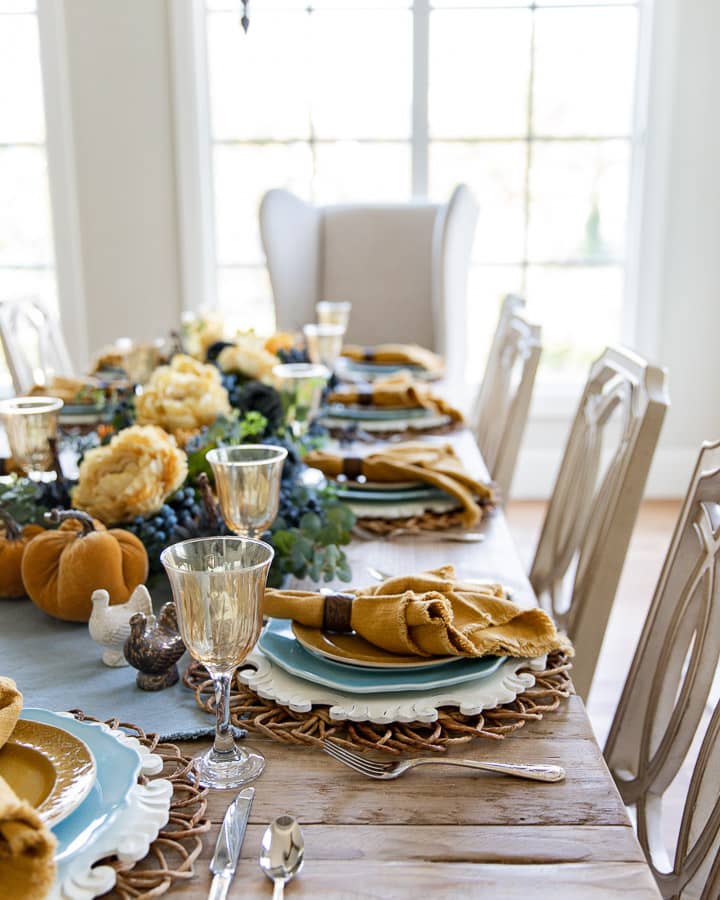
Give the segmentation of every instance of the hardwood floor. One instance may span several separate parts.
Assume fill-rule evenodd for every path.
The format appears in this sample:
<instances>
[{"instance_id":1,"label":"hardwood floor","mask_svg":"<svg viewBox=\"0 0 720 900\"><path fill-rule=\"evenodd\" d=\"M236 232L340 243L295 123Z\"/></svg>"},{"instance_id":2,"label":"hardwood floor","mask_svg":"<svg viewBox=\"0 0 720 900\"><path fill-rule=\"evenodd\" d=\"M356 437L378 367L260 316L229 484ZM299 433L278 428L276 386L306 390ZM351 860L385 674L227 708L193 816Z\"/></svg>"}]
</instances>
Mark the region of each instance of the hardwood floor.
<instances>
[{"instance_id":1,"label":"hardwood floor","mask_svg":"<svg viewBox=\"0 0 720 900\"><path fill-rule=\"evenodd\" d=\"M669 543L680 507L680 501L646 501L642 506L631 542L588 704L588 710L597 738L603 746L613 716ZM545 503L535 501L516 501L509 504L507 514L511 530L520 550L521 556L529 571L545 510Z\"/></svg>"}]
</instances>

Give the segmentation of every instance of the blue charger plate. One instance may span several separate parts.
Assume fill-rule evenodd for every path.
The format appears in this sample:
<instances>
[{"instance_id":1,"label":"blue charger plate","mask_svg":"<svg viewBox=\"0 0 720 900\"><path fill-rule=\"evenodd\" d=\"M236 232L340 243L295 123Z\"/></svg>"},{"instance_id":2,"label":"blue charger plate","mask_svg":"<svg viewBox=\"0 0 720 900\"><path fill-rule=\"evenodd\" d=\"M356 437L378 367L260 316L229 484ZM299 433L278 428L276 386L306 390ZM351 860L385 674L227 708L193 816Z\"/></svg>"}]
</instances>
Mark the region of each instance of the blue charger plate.
<instances>
[{"instance_id":1,"label":"blue charger plate","mask_svg":"<svg viewBox=\"0 0 720 900\"><path fill-rule=\"evenodd\" d=\"M451 660L446 664L427 669L394 671L347 666L317 657L304 649L293 635L290 620L271 619L263 632L258 645L262 652L273 662L289 673L315 683L346 692L364 694L397 691L422 691L449 686L489 676L501 666L506 657L489 656L476 659Z\"/></svg>"},{"instance_id":2,"label":"blue charger plate","mask_svg":"<svg viewBox=\"0 0 720 900\"><path fill-rule=\"evenodd\" d=\"M58 880L62 879L62 868L79 852L85 852L94 840L113 820L117 811L126 805L128 793L135 784L141 768L140 754L134 749L122 743L101 728L51 711L35 708L25 708L20 718L26 720L40 722L65 730L82 740L91 751L96 761L97 779L92 789L80 806L52 829L58 843L55 859L59 867Z\"/></svg>"},{"instance_id":3,"label":"blue charger plate","mask_svg":"<svg viewBox=\"0 0 720 900\"><path fill-rule=\"evenodd\" d=\"M327 406L321 413L326 416L363 421L391 421L399 419L423 419L435 415L432 411L421 407L400 408L374 407L361 407L336 403Z\"/></svg>"},{"instance_id":4,"label":"blue charger plate","mask_svg":"<svg viewBox=\"0 0 720 900\"><path fill-rule=\"evenodd\" d=\"M338 498L343 500L359 502L371 501L387 504L391 504L403 501L428 500L442 500L449 501L455 499L450 495L436 487L429 486L400 490L372 490L357 488L336 487L336 493Z\"/></svg>"}]
</instances>

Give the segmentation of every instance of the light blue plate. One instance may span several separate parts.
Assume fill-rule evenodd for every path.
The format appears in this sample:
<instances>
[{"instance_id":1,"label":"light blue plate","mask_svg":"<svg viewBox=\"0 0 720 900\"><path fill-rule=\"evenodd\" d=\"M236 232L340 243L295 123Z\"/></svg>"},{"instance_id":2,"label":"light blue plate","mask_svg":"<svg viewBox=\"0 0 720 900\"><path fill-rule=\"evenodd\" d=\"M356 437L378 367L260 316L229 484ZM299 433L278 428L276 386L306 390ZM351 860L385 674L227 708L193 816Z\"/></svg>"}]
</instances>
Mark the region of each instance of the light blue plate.
<instances>
[{"instance_id":1,"label":"light blue plate","mask_svg":"<svg viewBox=\"0 0 720 900\"><path fill-rule=\"evenodd\" d=\"M403 490L371 490L336 487L336 493L338 498L343 500L360 502L369 501L389 504L402 501L427 500L454 500L451 496L440 489L429 486Z\"/></svg>"},{"instance_id":2,"label":"light blue plate","mask_svg":"<svg viewBox=\"0 0 720 900\"><path fill-rule=\"evenodd\" d=\"M391 408L359 407L335 403L328 406L321 414L328 416L363 421L379 421L403 419L422 419L434 415L429 409L415 407L407 408Z\"/></svg>"},{"instance_id":3,"label":"light blue plate","mask_svg":"<svg viewBox=\"0 0 720 900\"><path fill-rule=\"evenodd\" d=\"M506 658L491 656L475 659L452 660L445 664L426 669L394 671L347 666L317 657L305 650L294 637L289 620L271 619L262 634L258 646L268 658L289 673L315 683L339 690L361 694L397 691L421 691L444 687L489 676L499 668Z\"/></svg>"},{"instance_id":4,"label":"light blue plate","mask_svg":"<svg viewBox=\"0 0 720 900\"><path fill-rule=\"evenodd\" d=\"M67 863L77 852L87 850L92 840L115 818L115 814L126 804L128 793L137 780L141 765L140 754L131 747L121 743L101 728L44 709L28 708L23 710L22 719L39 722L60 728L74 735L86 744L95 758L97 770L97 779L91 791L77 809L51 830L59 841L55 859L60 866Z\"/></svg>"},{"instance_id":5,"label":"light blue plate","mask_svg":"<svg viewBox=\"0 0 720 900\"><path fill-rule=\"evenodd\" d=\"M370 375L381 376L391 375L400 371L409 371L415 374L421 374L427 371L421 366L398 363L377 363L369 361L365 362L359 362L345 357L344 359L348 369L358 373Z\"/></svg>"}]
</instances>

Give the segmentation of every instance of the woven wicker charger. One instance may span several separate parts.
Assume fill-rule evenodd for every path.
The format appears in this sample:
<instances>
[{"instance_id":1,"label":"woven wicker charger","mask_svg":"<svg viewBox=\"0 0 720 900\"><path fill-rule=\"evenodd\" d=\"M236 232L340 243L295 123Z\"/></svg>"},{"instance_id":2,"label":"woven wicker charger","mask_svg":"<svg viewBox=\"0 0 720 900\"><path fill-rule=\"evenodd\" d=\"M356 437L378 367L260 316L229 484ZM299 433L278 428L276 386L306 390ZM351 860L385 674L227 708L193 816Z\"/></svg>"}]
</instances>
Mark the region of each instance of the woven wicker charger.
<instances>
[{"instance_id":1,"label":"woven wicker charger","mask_svg":"<svg viewBox=\"0 0 720 900\"><path fill-rule=\"evenodd\" d=\"M203 849L202 837L212 826L206 814L208 789L195 786L188 777L193 768L193 760L183 755L175 744L160 742L156 734L147 734L137 726L111 718L105 723L113 729L119 729L136 738L153 753L159 755L163 761L163 770L155 777L169 780L173 786L168 823L162 828L145 858L133 864L124 864L115 858L103 860L97 864L113 866L117 873L116 886L104 897L119 897L123 900L158 897L168 892L174 884L194 878L196 874L194 864ZM70 710L77 720L84 721L100 721L77 710ZM141 784L153 779L141 776Z\"/></svg>"},{"instance_id":2,"label":"woven wicker charger","mask_svg":"<svg viewBox=\"0 0 720 900\"><path fill-rule=\"evenodd\" d=\"M234 724L286 744L321 747L323 740L329 737L347 747L359 750L376 750L395 755L417 752L447 753L448 748L480 738L499 740L523 727L527 721L537 721L558 708L562 699L568 698L573 691L570 676L571 663L564 654L556 653L548 657L546 670L532 673L535 679L534 687L517 696L514 701L473 716L463 716L457 709L446 707L440 709L437 721L432 723L395 723L384 725L331 720L328 707L318 706L306 713L298 713L273 701L261 698L252 690L236 681L231 695L231 717ZM194 691L197 704L209 713L214 712L214 691L208 673L199 663L193 662L184 673L183 682Z\"/></svg>"}]
</instances>

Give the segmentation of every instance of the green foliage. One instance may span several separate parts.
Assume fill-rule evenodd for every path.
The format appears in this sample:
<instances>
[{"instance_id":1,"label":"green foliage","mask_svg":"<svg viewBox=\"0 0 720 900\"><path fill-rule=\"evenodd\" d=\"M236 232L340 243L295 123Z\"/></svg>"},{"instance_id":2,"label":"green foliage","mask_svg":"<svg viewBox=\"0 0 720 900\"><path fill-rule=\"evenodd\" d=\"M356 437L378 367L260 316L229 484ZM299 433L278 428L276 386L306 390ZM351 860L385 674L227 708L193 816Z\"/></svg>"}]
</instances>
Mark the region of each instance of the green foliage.
<instances>
[{"instance_id":1,"label":"green foliage","mask_svg":"<svg viewBox=\"0 0 720 900\"><path fill-rule=\"evenodd\" d=\"M350 543L355 517L349 507L337 500L330 488L317 490L297 484L282 497L280 512L271 530L270 540L276 551L268 582L271 587L279 587L287 575L293 575L299 578L309 578L315 582L339 580L349 583L352 573L346 556L341 547Z\"/></svg>"},{"instance_id":2,"label":"green foliage","mask_svg":"<svg viewBox=\"0 0 720 900\"><path fill-rule=\"evenodd\" d=\"M193 483L199 474L204 473L212 480L211 468L205 457L208 451L217 447L255 441L262 437L267 427L267 419L258 411L251 411L242 416L236 411L232 411L229 416L221 416L211 426L204 428L200 434L189 442L186 448L188 459L188 482Z\"/></svg>"},{"instance_id":3,"label":"green foliage","mask_svg":"<svg viewBox=\"0 0 720 900\"><path fill-rule=\"evenodd\" d=\"M0 504L20 525L35 524L47 526L43 519L43 515L51 507L38 501L38 486L30 479L13 475L5 479L0 480Z\"/></svg>"}]
</instances>

